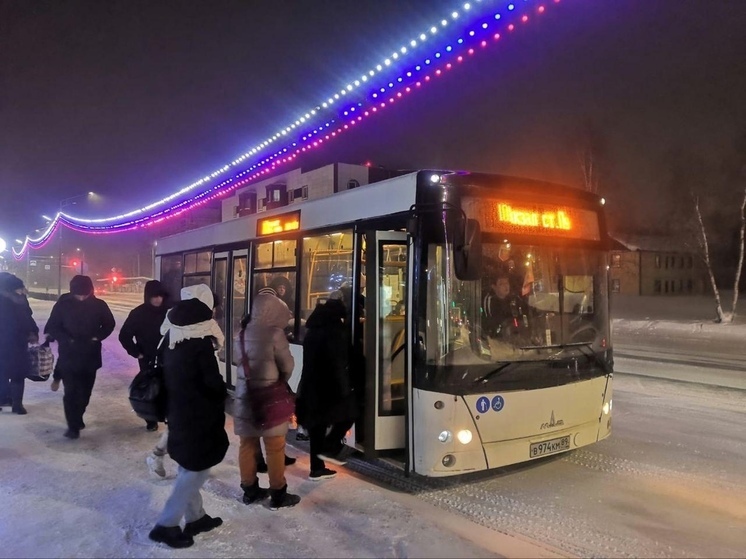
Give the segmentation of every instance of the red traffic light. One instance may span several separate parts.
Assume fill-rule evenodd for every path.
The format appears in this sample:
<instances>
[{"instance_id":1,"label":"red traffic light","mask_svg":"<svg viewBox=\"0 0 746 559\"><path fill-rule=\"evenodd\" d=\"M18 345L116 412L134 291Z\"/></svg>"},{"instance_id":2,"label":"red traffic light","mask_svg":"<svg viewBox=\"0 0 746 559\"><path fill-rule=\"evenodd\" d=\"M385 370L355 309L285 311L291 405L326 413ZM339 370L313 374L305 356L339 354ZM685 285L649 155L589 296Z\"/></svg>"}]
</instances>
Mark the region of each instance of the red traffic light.
<instances>
[{"instance_id":1,"label":"red traffic light","mask_svg":"<svg viewBox=\"0 0 746 559\"><path fill-rule=\"evenodd\" d=\"M119 279L115 276L112 277L112 282L117 282L117 279Z\"/></svg>"}]
</instances>

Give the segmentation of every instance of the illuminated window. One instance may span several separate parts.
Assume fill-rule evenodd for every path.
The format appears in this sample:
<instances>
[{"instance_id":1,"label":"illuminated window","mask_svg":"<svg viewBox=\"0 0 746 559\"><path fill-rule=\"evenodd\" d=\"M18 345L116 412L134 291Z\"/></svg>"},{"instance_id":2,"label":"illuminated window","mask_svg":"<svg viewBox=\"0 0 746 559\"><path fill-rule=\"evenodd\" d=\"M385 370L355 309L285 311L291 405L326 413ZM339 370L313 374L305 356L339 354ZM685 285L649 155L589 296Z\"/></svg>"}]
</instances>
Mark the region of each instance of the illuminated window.
<instances>
[{"instance_id":1,"label":"illuminated window","mask_svg":"<svg viewBox=\"0 0 746 559\"><path fill-rule=\"evenodd\" d=\"M621 267L621 254L619 253L612 253L612 267Z\"/></svg>"}]
</instances>

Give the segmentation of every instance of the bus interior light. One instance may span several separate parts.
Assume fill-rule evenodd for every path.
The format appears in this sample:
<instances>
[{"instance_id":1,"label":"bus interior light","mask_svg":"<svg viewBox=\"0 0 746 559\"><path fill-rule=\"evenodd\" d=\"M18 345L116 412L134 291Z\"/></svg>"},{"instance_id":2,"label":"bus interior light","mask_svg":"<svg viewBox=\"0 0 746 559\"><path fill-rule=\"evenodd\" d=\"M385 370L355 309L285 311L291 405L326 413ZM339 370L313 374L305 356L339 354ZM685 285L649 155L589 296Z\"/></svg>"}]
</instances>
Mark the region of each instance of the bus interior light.
<instances>
[{"instance_id":1,"label":"bus interior light","mask_svg":"<svg viewBox=\"0 0 746 559\"><path fill-rule=\"evenodd\" d=\"M469 429L465 429L463 430L462 430L457 433L457 437L459 441L460 442L465 445L471 442L473 437L472 433Z\"/></svg>"},{"instance_id":2,"label":"bus interior light","mask_svg":"<svg viewBox=\"0 0 746 559\"><path fill-rule=\"evenodd\" d=\"M447 443L448 442L452 439L452 435L450 431L446 430L443 430L438 436L438 440L443 443Z\"/></svg>"}]
</instances>

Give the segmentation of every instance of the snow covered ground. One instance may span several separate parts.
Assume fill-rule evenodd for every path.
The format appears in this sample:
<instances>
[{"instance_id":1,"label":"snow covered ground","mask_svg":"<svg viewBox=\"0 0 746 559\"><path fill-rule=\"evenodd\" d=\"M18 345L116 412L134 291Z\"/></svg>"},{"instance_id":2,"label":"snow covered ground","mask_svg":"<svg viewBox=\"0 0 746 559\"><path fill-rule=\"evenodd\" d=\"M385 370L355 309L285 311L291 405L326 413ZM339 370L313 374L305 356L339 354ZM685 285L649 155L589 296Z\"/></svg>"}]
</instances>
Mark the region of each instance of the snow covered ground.
<instances>
[{"instance_id":1,"label":"snow covered ground","mask_svg":"<svg viewBox=\"0 0 746 559\"><path fill-rule=\"evenodd\" d=\"M298 457L298 463L286 470L290 489L303 497L299 507L271 513L264 505L244 506L240 501L236 442L229 419L227 427L233 443L224 462L215 468L204 490L206 512L224 519L223 527L197 537L194 547L178 551L153 543L146 537L169 493L176 468L169 460L166 480L149 476L143 459L160 434L147 432L128 406L127 387L135 372L135 362L122 350L116 339L117 332L104 343L104 360L86 417L87 427L78 441L70 441L61 436L65 429L61 390L53 394L48 383L28 383L25 399L28 416L16 416L7 409L0 413L0 557L508 557L556 557L556 551L544 545L482 527L461 516L430 505L420 497L385 487L342 467L336 479L318 483L307 480L308 455L291 447L287 452ZM613 302L614 329L618 340L642 340L654 345L665 339L690 346L695 342L743 352L746 338L746 323L714 325L712 298L640 298L616 297ZM33 300L36 321L42 326L48 316L52 302ZM112 304L119 325L124 321L125 309Z\"/></svg>"},{"instance_id":2,"label":"snow covered ground","mask_svg":"<svg viewBox=\"0 0 746 559\"><path fill-rule=\"evenodd\" d=\"M557 554L542 545L488 529L426 503L415 496L385 488L342 467L336 479L320 482L308 481L308 454L289 447L288 454L298 456L297 464L286 469L289 488L303 499L294 509L272 512L263 505L244 506L240 500L236 439L229 420L227 427L232 443L225 461L215 468L203 491L207 513L224 518L222 527L197 537L194 547L178 551L151 542L147 535L170 492L176 466L168 459L166 480L150 476L143 460L160 434L147 432L129 407L126 390L135 372L135 363L120 347L115 334L104 342L103 362L85 419L87 426L77 441L66 440L61 391L50 392L50 383L27 383L25 404L30 414L18 417L5 407L0 416L0 557L497 557L551 557ZM52 302L33 300L34 316L41 327L48 317ZM114 308L118 325L124 321L125 311ZM259 476L265 486L266 476Z\"/></svg>"}]
</instances>

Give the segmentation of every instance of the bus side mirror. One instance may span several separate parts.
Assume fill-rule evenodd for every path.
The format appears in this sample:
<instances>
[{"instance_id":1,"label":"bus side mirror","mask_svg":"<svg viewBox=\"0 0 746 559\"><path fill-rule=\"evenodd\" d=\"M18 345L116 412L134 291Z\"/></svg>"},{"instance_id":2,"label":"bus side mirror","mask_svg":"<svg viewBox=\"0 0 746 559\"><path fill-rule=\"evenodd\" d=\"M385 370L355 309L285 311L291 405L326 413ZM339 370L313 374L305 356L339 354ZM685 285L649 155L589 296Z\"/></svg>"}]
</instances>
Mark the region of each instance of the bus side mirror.
<instances>
[{"instance_id":1,"label":"bus side mirror","mask_svg":"<svg viewBox=\"0 0 746 559\"><path fill-rule=\"evenodd\" d=\"M458 227L454 239L454 265L456 277L460 280L465 281L471 281L480 279L482 275L482 260L481 229L478 221L473 219L467 219L462 227Z\"/></svg>"}]
</instances>

